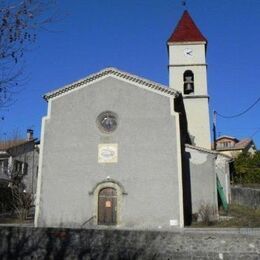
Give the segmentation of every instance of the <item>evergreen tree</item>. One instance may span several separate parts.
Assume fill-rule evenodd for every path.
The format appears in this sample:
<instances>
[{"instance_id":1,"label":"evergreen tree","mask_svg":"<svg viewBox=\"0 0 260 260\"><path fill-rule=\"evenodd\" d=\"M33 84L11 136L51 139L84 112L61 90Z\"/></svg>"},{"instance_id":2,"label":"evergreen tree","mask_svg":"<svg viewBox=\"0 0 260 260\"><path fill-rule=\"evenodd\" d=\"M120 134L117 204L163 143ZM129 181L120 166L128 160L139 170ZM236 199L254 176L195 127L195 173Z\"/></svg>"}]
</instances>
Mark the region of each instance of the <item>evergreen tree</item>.
<instances>
[{"instance_id":1,"label":"evergreen tree","mask_svg":"<svg viewBox=\"0 0 260 260\"><path fill-rule=\"evenodd\" d=\"M234 165L236 174L234 179L235 183L247 184L250 183L256 184L260 184L260 151L258 151L254 154L246 153L241 153L234 161Z\"/></svg>"}]
</instances>

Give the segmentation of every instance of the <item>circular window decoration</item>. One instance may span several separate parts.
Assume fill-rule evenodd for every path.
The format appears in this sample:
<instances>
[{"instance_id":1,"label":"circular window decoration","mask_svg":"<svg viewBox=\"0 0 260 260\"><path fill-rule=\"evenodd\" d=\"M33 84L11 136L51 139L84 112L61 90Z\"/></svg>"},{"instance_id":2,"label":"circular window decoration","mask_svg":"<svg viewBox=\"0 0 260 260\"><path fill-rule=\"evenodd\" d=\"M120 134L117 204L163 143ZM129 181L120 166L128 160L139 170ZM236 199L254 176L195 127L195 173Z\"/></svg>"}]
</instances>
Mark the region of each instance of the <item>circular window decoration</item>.
<instances>
[{"instance_id":1,"label":"circular window decoration","mask_svg":"<svg viewBox=\"0 0 260 260\"><path fill-rule=\"evenodd\" d=\"M100 130L106 133L110 133L114 131L117 127L118 122L117 118L118 118L116 114L115 113L110 111L105 111L107 112L102 112L97 118L97 123Z\"/></svg>"}]
</instances>

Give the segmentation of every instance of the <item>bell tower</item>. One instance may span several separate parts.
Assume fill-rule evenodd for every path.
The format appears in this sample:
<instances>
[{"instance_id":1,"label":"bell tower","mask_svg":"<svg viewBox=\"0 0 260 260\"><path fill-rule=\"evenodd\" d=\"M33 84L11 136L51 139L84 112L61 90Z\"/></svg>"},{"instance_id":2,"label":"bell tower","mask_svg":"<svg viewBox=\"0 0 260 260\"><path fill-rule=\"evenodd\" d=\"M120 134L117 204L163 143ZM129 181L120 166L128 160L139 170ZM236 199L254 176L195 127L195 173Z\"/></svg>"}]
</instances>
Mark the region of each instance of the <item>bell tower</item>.
<instances>
[{"instance_id":1,"label":"bell tower","mask_svg":"<svg viewBox=\"0 0 260 260\"><path fill-rule=\"evenodd\" d=\"M169 61L169 87L175 89L182 93L185 107L188 124L188 130L194 145L206 148L211 150L210 134L209 111L209 99L207 87L207 74L206 53L207 41L198 28L187 11L184 12L174 31L168 41Z\"/></svg>"}]
</instances>

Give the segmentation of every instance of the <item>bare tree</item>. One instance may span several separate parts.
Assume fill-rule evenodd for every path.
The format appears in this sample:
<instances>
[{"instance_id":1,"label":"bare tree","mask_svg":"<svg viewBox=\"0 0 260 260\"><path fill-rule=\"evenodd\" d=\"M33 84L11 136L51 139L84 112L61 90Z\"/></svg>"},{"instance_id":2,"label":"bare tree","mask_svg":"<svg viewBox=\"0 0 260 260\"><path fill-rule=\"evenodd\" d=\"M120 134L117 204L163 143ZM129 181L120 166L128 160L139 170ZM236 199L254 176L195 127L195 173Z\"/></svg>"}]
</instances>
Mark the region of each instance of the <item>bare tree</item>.
<instances>
[{"instance_id":1,"label":"bare tree","mask_svg":"<svg viewBox=\"0 0 260 260\"><path fill-rule=\"evenodd\" d=\"M31 193L23 192L20 191L18 187L14 186L11 187L12 201L12 207L20 222L21 222L25 221L28 216L29 212L33 205L33 198Z\"/></svg>"},{"instance_id":2,"label":"bare tree","mask_svg":"<svg viewBox=\"0 0 260 260\"><path fill-rule=\"evenodd\" d=\"M37 40L37 34L56 19L56 0L0 0L0 108L11 104L13 100L13 95L18 91L23 79L25 62L24 55Z\"/></svg>"}]
</instances>

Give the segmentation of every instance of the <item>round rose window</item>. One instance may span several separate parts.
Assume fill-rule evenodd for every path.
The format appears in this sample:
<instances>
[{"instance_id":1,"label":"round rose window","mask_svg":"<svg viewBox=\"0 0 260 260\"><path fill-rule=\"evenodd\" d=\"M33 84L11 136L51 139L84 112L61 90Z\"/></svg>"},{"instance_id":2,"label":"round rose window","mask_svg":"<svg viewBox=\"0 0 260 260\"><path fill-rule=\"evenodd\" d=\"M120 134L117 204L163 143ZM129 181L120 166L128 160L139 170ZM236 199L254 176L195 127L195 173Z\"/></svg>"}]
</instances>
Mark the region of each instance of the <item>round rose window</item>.
<instances>
[{"instance_id":1,"label":"round rose window","mask_svg":"<svg viewBox=\"0 0 260 260\"><path fill-rule=\"evenodd\" d=\"M109 133L114 131L117 127L117 115L114 113L110 111L107 111L100 114L97 119L97 123L100 130L106 133Z\"/></svg>"}]
</instances>

